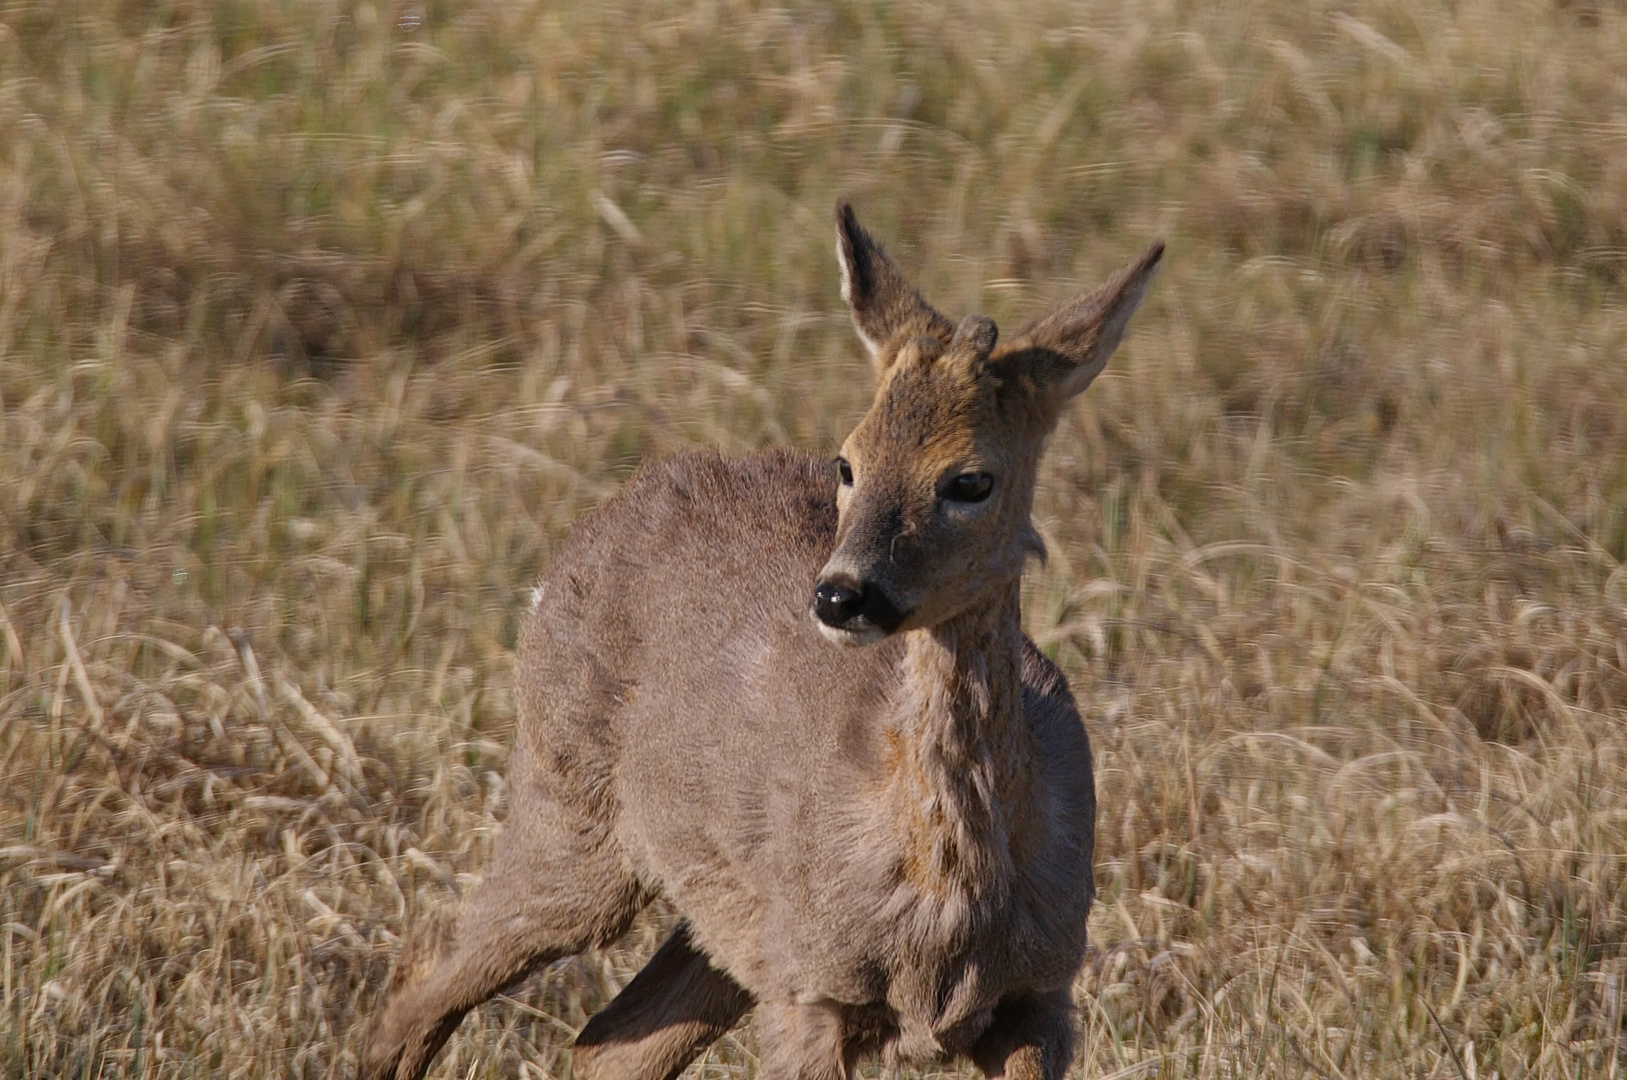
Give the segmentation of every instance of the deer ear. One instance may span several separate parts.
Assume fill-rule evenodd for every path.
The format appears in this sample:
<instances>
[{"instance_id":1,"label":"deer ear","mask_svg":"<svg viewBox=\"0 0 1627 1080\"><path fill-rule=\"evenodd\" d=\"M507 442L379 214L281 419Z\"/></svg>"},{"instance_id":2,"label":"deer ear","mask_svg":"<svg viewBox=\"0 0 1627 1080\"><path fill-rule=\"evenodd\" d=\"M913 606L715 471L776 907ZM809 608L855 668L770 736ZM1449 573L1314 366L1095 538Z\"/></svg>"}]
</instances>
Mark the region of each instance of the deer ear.
<instances>
[{"instance_id":1,"label":"deer ear","mask_svg":"<svg viewBox=\"0 0 1627 1080\"><path fill-rule=\"evenodd\" d=\"M890 365L900 343L925 334L946 342L955 329L952 323L928 305L877 243L859 223L851 205L844 200L836 206L837 253L842 275L841 293L850 308L855 329L871 355L879 376Z\"/></svg>"},{"instance_id":2,"label":"deer ear","mask_svg":"<svg viewBox=\"0 0 1627 1080\"><path fill-rule=\"evenodd\" d=\"M1099 374L1123 338L1128 322L1139 304L1163 254L1164 244L1158 241L1099 288L1072 301L1020 331L1001 353L1001 363L1018 362L1024 364L1029 374L1057 400L1065 400L1083 391Z\"/></svg>"}]
</instances>

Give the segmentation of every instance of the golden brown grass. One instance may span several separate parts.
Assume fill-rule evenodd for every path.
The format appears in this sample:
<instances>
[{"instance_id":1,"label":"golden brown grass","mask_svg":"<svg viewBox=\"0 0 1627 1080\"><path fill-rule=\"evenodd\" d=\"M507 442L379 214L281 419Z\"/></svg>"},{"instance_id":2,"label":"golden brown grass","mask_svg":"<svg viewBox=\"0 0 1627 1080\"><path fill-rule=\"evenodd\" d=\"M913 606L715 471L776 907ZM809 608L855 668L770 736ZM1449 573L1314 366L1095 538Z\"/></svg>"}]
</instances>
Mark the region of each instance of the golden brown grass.
<instances>
[{"instance_id":1,"label":"golden brown grass","mask_svg":"<svg viewBox=\"0 0 1627 1080\"><path fill-rule=\"evenodd\" d=\"M527 587L571 524L645 456L685 444L834 446L870 392L834 286L828 207L847 194L945 308L1020 320L1165 234L1169 266L1120 357L1055 438L1038 514L1053 555L1028 581L1029 627L1074 678L1099 753L1100 881L1079 1074L1103 1077L1615 1077L1622 1074L1627 871L1627 12L1611 2L1078 3L942 0L784 10L736 0L596 4L0 2L0 1074L63 1077L345 1076L404 926L477 876L503 806L513 628ZM656 917L620 949L563 963L469 1018L437 1065L437 1077L561 1076L571 1034L653 945ZM752 1075L746 1031L698 1067L708 1077Z\"/></svg>"}]
</instances>

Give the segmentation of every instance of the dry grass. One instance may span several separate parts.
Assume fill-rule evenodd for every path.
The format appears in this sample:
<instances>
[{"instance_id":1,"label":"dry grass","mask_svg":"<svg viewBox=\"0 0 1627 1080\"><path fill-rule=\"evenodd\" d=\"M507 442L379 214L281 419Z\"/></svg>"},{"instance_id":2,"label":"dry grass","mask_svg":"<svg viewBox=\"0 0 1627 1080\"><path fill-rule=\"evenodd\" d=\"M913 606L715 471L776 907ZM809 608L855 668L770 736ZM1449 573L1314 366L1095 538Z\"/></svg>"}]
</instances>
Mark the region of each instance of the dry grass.
<instances>
[{"instance_id":1,"label":"dry grass","mask_svg":"<svg viewBox=\"0 0 1627 1080\"><path fill-rule=\"evenodd\" d=\"M1627 867L1627 13L1611 2L1080 3L919 0L792 11L727 0L603 4L0 2L0 1074L51 1077L345 1076L352 1071L365 1015L407 924L477 875L503 805L511 646L524 591L571 524L645 456L684 444L833 446L869 393L834 285L828 206L846 193L946 308L1018 319L1096 277L1158 233L1171 239L1169 266L1118 361L1056 436L1038 511L1054 557L1028 581L1030 628L1073 676L1099 753L1101 883L1080 1075L1119 1077L1572 1077L1622 1074ZM438 1064L437 1077L562 1075L570 1035L654 943L653 922L622 949L565 963L470 1017ZM699 1067L705 1076L750 1076L749 1033Z\"/></svg>"}]
</instances>

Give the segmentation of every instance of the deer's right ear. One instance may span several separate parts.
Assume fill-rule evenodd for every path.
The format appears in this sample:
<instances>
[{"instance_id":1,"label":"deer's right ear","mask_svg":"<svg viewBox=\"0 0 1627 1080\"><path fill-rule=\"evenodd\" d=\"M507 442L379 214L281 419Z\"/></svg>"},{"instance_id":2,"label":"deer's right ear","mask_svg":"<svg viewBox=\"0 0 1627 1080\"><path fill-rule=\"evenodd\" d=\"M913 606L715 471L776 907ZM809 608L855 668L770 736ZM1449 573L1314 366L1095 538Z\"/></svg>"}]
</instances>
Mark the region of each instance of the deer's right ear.
<instances>
[{"instance_id":1,"label":"deer's right ear","mask_svg":"<svg viewBox=\"0 0 1627 1080\"><path fill-rule=\"evenodd\" d=\"M841 294L849 306L856 331L870 353L878 376L890 365L900 343L925 334L947 342L955 328L951 322L928 305L859 222L850 204L843 200L836 207L837 254L842 273Z\"/></svg>"}]
</instances>

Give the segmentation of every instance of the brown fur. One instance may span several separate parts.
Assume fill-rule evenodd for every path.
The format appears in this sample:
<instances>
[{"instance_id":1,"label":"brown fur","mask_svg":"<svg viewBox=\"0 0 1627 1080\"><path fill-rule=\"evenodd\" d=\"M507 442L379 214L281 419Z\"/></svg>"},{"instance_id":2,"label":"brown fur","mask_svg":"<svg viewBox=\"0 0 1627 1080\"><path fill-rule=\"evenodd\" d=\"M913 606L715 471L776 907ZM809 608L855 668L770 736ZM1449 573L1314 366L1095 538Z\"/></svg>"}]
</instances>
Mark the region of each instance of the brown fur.
<instances>
[{"instance_id":1,"label":"brown fur","mask_svg":"<svg viewBox=\"0 0 1627 1080\"><path fill-rule=\"evenodd\" d=\"M755 1002L766 1080L846 1080L859 1057L878 1052L894 1063L968 1057L990 1076L1059 1080L1071 1057L1074 1033L1069 987L1084 957L1095 805L1088 744L1065 680L1020 633L1019 580L1025 560L1041 548L1029 518L1040 451L1064 401L1087 386L1118 342L1162 249L1156 246L1104 287L1031 326L1002 349L993 322L975 315L956 326L923 302L844 204L836 217L845 293L878 375L877 400L843 447L851 485L827 465L783 451L735 461L695 454L654 464L576 529L544 580L520 643L512 808L487 877L463 906L428 923L406 946L362 1063L364 1078L417 1078L467 1009L551 959L615 938L652 894L664 894L686 920L638 976L579 1036L575 1066L580 1077L671 1078ZM988 474L986 494L960 497L956 483ZM846 587L868 615L830 606Z\"/></svg>"}]
</instances>

